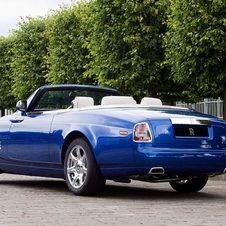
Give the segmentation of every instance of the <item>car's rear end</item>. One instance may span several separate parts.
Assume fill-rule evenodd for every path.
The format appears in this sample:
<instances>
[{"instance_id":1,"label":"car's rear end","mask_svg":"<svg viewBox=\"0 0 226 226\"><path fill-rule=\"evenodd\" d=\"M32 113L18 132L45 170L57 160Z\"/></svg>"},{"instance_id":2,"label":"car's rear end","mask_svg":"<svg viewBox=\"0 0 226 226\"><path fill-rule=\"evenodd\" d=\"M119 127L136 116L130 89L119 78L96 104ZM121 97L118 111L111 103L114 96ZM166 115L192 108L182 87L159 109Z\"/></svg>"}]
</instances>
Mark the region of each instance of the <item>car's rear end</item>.
<instances>
[{"instance_id":1,"label":"car's rear end","mask_svg":"<svg viewBox=\"0 0 226 226\"><path fill-rule=\"evenodd\" d=\"M178 111L158 112L158 116L153 117L153 113L149 112L144 113L138 112L148 118L147 122L139 122L134 128L134 140L135 166L148 170L149 175L197 175L201 174L210 175L214 175L224 173L226 169L226 124L223 120L219 120L215 118L210 118L203 115L192 114L192 112L186 112L189 114L179 114L179 109Z\"/></svg>"},{"instance_id":2,"label":"car's rear end","mask_svg":"<svg viewBox=\"0 0 226 226\"><path fill-rule=\"evenodd\" d=\"M76 129L81 131L88 138L101 173L101 176L106 179L110 179L119 182L130 182L131 179L149 182L169 182L174 189L180 192L195 192L201 190L205 185L209 177L224 173L226 168L226 125L225 121L189 110L162 106L158 107L152 107L136 105L120 106L105 106L82 110L76 114L77 117L72 119L76 123Z\"/></svg>"}]
</instances>

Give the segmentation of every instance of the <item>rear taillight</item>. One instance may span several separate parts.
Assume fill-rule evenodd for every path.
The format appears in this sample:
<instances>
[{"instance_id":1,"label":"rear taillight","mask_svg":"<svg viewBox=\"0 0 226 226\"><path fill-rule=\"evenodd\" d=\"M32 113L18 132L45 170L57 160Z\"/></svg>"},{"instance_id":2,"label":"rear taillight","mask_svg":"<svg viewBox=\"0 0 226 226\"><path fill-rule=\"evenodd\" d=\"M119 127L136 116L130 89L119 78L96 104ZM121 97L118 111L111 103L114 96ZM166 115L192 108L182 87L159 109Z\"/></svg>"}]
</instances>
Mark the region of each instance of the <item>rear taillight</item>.
<instances>
[{"instance_id":1,"label":"rear taillight","mask_svg":"<svg viewBox=\"0 0 226 226\"><path fill-rule=\"evenodd\" d=\"M143 122L144 123L139 123L135 125L133 133L133 140L137 142L149 142L153 139L151 139L151 135L149 127L147 123Z\"/></svg>"}]
</instances>

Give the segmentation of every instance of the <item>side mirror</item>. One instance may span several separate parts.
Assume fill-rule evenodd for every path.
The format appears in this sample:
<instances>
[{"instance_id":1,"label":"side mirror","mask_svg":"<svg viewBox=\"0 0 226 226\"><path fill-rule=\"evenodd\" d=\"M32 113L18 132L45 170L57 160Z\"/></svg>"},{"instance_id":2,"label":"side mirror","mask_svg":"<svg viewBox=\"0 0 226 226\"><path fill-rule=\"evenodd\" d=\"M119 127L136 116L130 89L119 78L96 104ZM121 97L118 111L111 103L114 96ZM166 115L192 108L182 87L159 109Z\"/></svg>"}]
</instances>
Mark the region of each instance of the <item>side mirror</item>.
<instances>
[{"instance_id":1,"label":"side mirror","mask_svg":"<svg viewBox=\"0 0 226 226\"><path fill-rule=\"evenodd\" d=\"M17 110L22 112L26 112L27 108L27 101L25 100L21 100L17 102L16 107Z\"/></svg>"}]
</instances>

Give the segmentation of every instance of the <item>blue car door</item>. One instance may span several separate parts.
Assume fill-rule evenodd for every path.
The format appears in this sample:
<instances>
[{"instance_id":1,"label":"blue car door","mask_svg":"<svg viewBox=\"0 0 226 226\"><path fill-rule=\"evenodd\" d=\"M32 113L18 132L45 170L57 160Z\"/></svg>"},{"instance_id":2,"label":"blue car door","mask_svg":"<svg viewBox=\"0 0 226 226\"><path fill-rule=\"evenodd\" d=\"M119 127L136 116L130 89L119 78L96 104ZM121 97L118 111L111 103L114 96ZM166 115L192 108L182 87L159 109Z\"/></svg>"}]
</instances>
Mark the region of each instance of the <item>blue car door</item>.
<instances>
[{"instance_id":1,"label":"blue car door","mask_svg":"<svg viewBox=\"0 0 226 226\"><path fill-rule=\"evenodd\" d=\"M8 151L8 156L12 159L24 161L39 162L49 162L49 153L50 131L50 126L52 121L53 115L52 113L47 113L32 113L28 115L24 116L19 115L10 119L12 124L9 132Z\"/></svg>"},{"instance_id":2,"label":"blue car door","mask_svg":"<svg viewBox=\"0 0 226 226\"><path fill-rule=\"evenodd\" d=\"M7 154L8 142L9 136L9 132L11 125L11 121L9 120L13 117L11 115L9 116L0 117L0 158L3 159L7 159L8 155Z\"/></svg>"}]
</instances>

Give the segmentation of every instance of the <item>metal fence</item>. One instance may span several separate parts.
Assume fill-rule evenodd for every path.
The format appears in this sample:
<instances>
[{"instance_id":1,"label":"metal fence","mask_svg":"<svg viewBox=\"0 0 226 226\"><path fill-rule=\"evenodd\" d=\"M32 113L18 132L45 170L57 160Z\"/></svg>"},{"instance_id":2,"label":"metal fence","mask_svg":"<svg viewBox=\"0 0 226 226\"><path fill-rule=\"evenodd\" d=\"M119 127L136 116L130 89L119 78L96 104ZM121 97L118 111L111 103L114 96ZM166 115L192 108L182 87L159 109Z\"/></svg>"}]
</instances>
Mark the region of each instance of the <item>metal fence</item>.
<instances>
[{"instance_id":1,"label":"metal fence","mask_svg":"<svg viewBox=\"0 0 226 226\"><path fill-rule=\"evenodd\" d=\"M14 111L5 109L5 111L3 115L8 115L14 113L12 112ZM2 115L0 110L0 112L0 118Z\"/></svg>"},{"instance_id":2,"label":"metal fence","mask_svg":"<svg viewBox=\"0 0 226 226\"><path fill-rule=\"evenodd\" d=\"M218 100L210 99L204 99L204 101L202 102L197 103L193 104L189 103L184 103L178 102L177 101L176 106L180 107L184 107L193 109L200 112L208 114L215 116L219 118L223 118L223 100L221 100L221 98L216 99Z\"/></svg>"}]
</instances>

